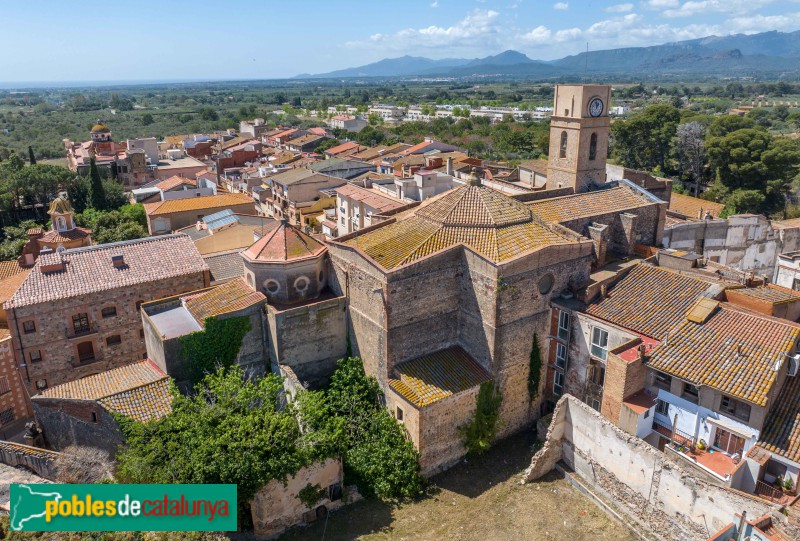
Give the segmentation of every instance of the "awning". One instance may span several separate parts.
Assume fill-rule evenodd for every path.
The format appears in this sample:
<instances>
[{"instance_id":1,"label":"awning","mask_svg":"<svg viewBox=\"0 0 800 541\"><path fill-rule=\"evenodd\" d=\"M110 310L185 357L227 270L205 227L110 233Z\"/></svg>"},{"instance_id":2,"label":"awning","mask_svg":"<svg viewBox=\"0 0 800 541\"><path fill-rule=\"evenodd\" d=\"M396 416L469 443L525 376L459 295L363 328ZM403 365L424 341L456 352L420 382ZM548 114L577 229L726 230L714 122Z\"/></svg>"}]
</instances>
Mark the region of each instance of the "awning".
<instances>
[{"instance_id":1,"label":"awning","mask_svg":"<svg viewBox=\"0 0 800 541\"><path fill-rule=\"evenodd\" d=\"M711 417L706 417L704 421L734 433L746 439L754 438L756 435L749 427L723 417L723 418L716 419Z\"/></svg>"}]
</instances>

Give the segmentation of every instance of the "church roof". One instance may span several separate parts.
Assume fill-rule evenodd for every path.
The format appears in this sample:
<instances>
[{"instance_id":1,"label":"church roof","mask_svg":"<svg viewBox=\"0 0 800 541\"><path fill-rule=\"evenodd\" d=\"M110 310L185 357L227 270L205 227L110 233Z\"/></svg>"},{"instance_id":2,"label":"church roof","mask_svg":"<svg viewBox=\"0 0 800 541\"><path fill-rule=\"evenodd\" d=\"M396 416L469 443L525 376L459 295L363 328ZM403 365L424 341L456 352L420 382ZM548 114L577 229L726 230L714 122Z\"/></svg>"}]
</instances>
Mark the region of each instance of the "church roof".
<instances>
[{"instance_id":1,"label":"church roof","mask_svg":"<svg viewBox=\"0 0 800 541\"><path fill-rule=\"evenodd\" d=\"M93 231L89 229L77 227L70 230L61 231L55 230L51 230L44 234L39 240L41 243L58 243L84 239L90 236Z\"/></svg>"},{"instance_id":2,"label":"church roof","mask_svg":"<svg viewBox=\"0 0 800 541\"><path fill-rule=\"evenodd\" d=\"M285 262L319 256L328 248L324 244L290 225L283 220L279 226L270 231L247 249L244 254L248 259L265 262Z\"/></svg>"},{"instance_id":3,"label":"church roof","mask_svg":"<svg viewBox=\"0 0 800 541\"><path fill-rule=\"evenodd\" d=\"M572 239L557 232L536 218L525 205L485 186L463 186L431 199L395 222L353 237L343 242L347 245L358 248L386 269L390 269L410 263L445 249L460 245L468 246L474 251L495 262L503 262L535 249L549 245L572 243Z\"/></svg>"},{"instance_id":4,"label":"church roof","mask_svg":"<svg viewBox=\"0 0 800 541\"><path fill-rule=\"evenodd\" d=\"M653 204L655 202L642 193L627 186L619 186L609 188L560 197L551 198L534 201L527 204L534 213L549 223L558 223L605 214L617 213Z\"/></svg>"},{"instance_id":5,"label":"church roof","mask_svg":"<svg viewBox=\"0 0 800 541\"><path fill-rule=\"evenodd\" d=\"M242 310L263 302L267 299L261 292L255 291L246 284L243 278L240 277L231 281L215 287L195 293L186 294L182 298L186 308L200 325L204 327L207 318Z\"/></svg>"}]
</instances>

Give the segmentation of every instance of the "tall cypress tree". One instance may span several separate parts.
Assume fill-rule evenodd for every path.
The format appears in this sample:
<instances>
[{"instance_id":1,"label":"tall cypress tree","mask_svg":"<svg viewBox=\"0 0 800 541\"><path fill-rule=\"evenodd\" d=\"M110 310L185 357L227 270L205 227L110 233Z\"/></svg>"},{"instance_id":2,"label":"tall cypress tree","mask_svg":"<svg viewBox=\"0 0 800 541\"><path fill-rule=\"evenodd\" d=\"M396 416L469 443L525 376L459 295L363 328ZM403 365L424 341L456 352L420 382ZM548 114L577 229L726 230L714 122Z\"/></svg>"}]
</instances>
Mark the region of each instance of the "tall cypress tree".
<instances>
[{"instance_id":1,"label":"tall cypress tree","mask_svg":"<svg viewBox=\"0 0 800 541\"><path fill-rule=\"evenodd\" d=\"M91 207L97 210L105 210L106 206L106 195L104 189L103 183L96 165L95 159L91 157L90 164L90 194L89 201Z\"/></svg>"},{"instance_id":2,"label":"tall cypress tree","mask_svg":"<svg viewBox=\"0 0 800 541\"><path fill-rule=\"evenodd\" d=\"M29 160L31 165L35 165L37 163L36 160L34 153L32 149L32 146L29 146L28 149L29 156Z\"/></svg>"}]
</instances>

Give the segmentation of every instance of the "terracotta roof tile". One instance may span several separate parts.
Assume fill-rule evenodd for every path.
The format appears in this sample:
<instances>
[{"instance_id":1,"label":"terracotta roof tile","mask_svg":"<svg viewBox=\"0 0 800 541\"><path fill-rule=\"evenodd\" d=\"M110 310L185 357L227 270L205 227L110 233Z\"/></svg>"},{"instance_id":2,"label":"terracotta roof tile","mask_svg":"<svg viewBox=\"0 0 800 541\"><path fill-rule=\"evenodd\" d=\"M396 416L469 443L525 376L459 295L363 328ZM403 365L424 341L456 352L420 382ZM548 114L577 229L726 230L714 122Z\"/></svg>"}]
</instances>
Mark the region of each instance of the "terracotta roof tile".
<instances>
[{"instance_id":1,"label":"terracotta roof tile","mask_svg":"<svg viewBox=\"0 0 800 541\"><path fill-rule=\"evenodd\" d=\"M645 264L639 264L609 290L608 296L587 306L586 312L591 315L653 338L662 339L670 329L680 322L699 297L714 286L708 282L661 268Z\"/></svg>"},{"instance_id":2,"label":"terracotta roof tile","mask_svg":"<svg viewBox=\"0 0 800 541\"><path fill-rule=\"evenodd\" d=\"M800 374L786 378L785 383L767 417L765 426L759 437L758 446L795 462L800 462Z\"/></svg>"},{"instance_id":3,"label":"terracotta roof tile","mask_svg":"<svg viewBox=\"0 0 800 541\"><path fill-rule=\"evenodd\" d=\"M328 154L334 156L342 154L347 152L354 153L366 148L361 146L358 142L350 141L325 150L325 154Z\"/></svg>"},{"instance_id":4,"label":"terracotta roof tile","mask_svg":"<svg viewBox=\"0 0 800 541\"><path fill-rule=\"evenodd\" d=\"M50 230L41 237L42 242L50 243L65 242L84 239L90 236L93 230L79 227L75 227L74 229L65 231Z\"/></svg>"},{"instance_id":5,"label":"terracotta roof tile","mask_svg":"<svg viewBox=\"0 0 800 541\"><path fill-rule=\"evenodd\" d=\"M67 250L60 253L47 254L39 258L19 288L5 305L10 308L47 302L117 288L126 288L136 284L154 282L178 276L205 272L208 268L189 237L182 234L153 237ZM111 257L122 254L125 264L120 267L114 267ZM63 269L44 273L42 269L63 261Z\"/></svg>"},{"instance_id":6,"label":"terracotta roof tile","mask_svg":"<svg viewBox=\"0 0 800 541\"><path fill-rule=\"evenodd\" d=\"M106 409L121 414L141 422L146 422L159 419L171 412L172 395L169 377L164 379L97 400Z\"/></svg>"},{"instance_id":7,"label":"terracotta roof tile","mask_svg":"<svg viewBox=\"0 0 800 541\"><path fill-rule=\"evenodd\" d=\"M800 292L793 291L789 289L771 284L770 285L753 288L741 288L734 290L735 293L761 300L767 301L776 304L791 302L800 301Z\"/></svg>"},{"instance_id":8,"label":"terracotta roof tile","mask_svg":"<svg viewBox=\"0 0 800 541\"><path fill-rule=\"evenodd\" d=\"M219 282L244 275L244 263L239 249L224 253L216 253L203 257L209 268L212 282Z\"/></svg>"},{"instance_id":9,"label":"terracotta roof tile","mask_svg":"<svg viewBox=\"0 0 800 541\"><path fill-rule=\"evenodd\" d=\"M492 379L490 374L461 348L456 346L414 359L395 366L395 377L389 378L389 385L398 393L418 408L424 407L443 399L480 385Z\"/></svg>"},{"instance_id":10,"label":"terracotta roof tile","mask_svg":"<svg viewBox=\"0 0 800 541\"><path fill-rule=\"evenodd\" d=\"M327 249L325 245L284 221L277 227L272 229L265 235L244 251L244 255L253 261L276 262L284 262L319 256Z\"/></svg>"},{"instance_id":11,"label":"terracotta roof tile","mask_svg":"<svg viewBox=\"0 0 800 541\"><path fill-rule=\"evenodd\" d=\"M243 278L238 278L226 283L198 293L189 294L182 296L186 309L202 326L207 318L238 311L245 309L256 304L262 304L267 298L261 293L253 290L246 284Z\"/></svg>"},{"instance_id":12,"label":"terracotta roof tile","mask_svg":"<svg viewBox=\"0 0 800 541\"><path fill-rule=\"evenodd\" d=\"M4 280L14 275L19 274L25 271L25 269L21 267L17 261L0 261L0 280Z\"/></svg>"},{"instance_id":13,"label":"terracotta roof tile","mask_svg":"<svg viewBox=\"0 0 800 541\"><path fill-rule=\"evenodd\" d=\"M460 245L465 245L495 262L505 261L526 252L548 245L574 242L535 220L525 205L485 186L463 186L431 199L397 221L349 239L344 243L357 247L385 268L389 269L412 262L442 250Z\"/></svg>"},{"instance_id":14,"label":"terracotta roof tile","mask_svg":"<svg viewBox=\"0 0 800 541\"><path fill-rule=\"evenodd\" d=\"M150 360L145 360L139 362L103 372L55 386L40 392L38 397L47 398L63 398L83 400L98 400L143 385L169 377L163 372Z\"/></svg>"},{"instance_id":15,"label":"terracotta roof tile","mask_svg":"<svg viewBox=\"0 0 800 541\"><path fill-rule=\"evenodd\" d=\"M709 212L713 218L718 218L724 208L723 204L717 203L686 195L672 192L669 203L669 210L680 213L690 219L696 220L703 219L706 212Z\"/></svg>"},{"instance_id":16,"label":"terracotta roof tile","mask_svg":"<svg viewBox=\"0 0 800 541\"><path fill-rule=\"evenodd\" d=\"M225 194L194 197L161 201L144 205L145 211L148 216L160 215L186 211L211 209L212 208L222 208L254 203L253 199L247 194L235 193L227 193Z\"/></svg>"},{"instance_id":17,"label":"terracotta roof tile","mask_svg":"<svg viewBox=\"0 0 800 541\"><path fill-rule=\"evenodd\" d=\"M157 183L152 186L158 188L164 191L168 191L173 189L182 185L186 185L196 187L198 181L176 175Z\"/></svg>"},{"instance_id":18,"label":"terracotta roof tile","mask_svg":"<svg viewBox=\"0 0 800 541\"><path fill-rule=\"evenodd\" d=\"M654 204L651 200L627 187L616 187L561 197L545 199L528 203L529 208L537 215L546 221L557 223L600 214L615 213L644 206Z\"/></svg>"},{"instance_id":19,"label":"terracotta roof tile","mask_svg":"<svg viewBox=\"0 0 800 541\"><path fill-rule=\"evenodd\" d=\"M652 369L664 372L697 385L706 385L728 395L762 406L766 406L767 396L776 380L775 363L794 351L796 341L800 335L800 327L795 324L745 311L726 304L720 304L718 309L702 323L695 323L685 319L669 332L669 336L654 349L650 357L649 365Z\"/></svg>"},{"instance_id":20,"label":"terracotta roof tile","mask_svg":"<svg viewBox=\"0 0 800 541\"><path fill-rule=\"evenodd\" d=\"M364 188L351 184L346 184L335 189L336 193L354 200L359 201L379 211L384 211L391 210L403 207L407 205L407 203L381 195L369 189Z\"/></svg>"}]
</instances>

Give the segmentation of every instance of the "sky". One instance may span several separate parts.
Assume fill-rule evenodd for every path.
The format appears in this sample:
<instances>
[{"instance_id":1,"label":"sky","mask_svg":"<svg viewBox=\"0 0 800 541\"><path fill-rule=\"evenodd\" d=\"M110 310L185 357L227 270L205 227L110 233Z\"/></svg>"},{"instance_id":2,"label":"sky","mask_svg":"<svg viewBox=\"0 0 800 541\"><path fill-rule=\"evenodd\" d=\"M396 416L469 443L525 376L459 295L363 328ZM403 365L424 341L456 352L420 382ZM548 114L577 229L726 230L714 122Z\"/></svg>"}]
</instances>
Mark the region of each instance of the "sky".
<instances>
[{"instance_id":1,"label":"sky","mask_svg":"<svg viewBox=\"0 0 800 541\"><path fill-rule=\"evenodd\" d=\"M433 58L478 58L514 48L534 59L549 60L589 50L651 45L715 35L761 32L771 30L792 31L800 29L800 0L599 0L595 1L487 0L281 0L229 0L210 2L203 0L73 2L38 0L34 2L11 2L3 6L3 50L0 56L0 82L45 82L261 79L292 77L301 73L321 73L408 54Z\"/></svg>"}]
</instances>

